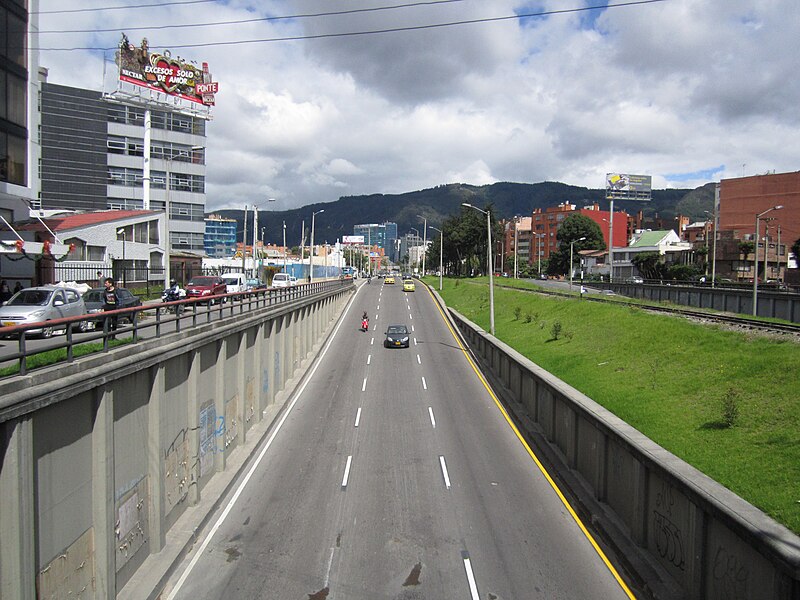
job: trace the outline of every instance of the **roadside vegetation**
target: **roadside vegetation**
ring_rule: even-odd
[[[641,308],[525,293],[495,286],[495,326],[497,337],[606,408],[661,445],[744,498],[795,532],[800,534],[800,434],[800,390],[797,367],[800,362],[800,341],[760,334],[738,332],[677,317],[648,313]],[[445,279],[442,295],[447,304],[489,331],[489,302],[486,278],[474,279]],[[438,278],[428,277],[428,282],[438,289]]]
[[[38,353],[26,358],[26,369],[30,370],[66,361],[67,359],[67,350],[63,348]],[[73,355],[75,358],[103,351],[103,346],[102,342],[91,342],[93,343],[76,344],[73,349]],[[17,363],[11,366],[0,369],[0,377],[5,377],[19,374],[19,364]],[[109,347],[113,348],[122,345],[133,342],[131,337],[126,339],[121,339],[109,340]]]

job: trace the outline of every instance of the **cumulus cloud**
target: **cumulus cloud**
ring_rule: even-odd
[[[147,36],[152,48],[251,40],[272,40],[232,45],[207,45],[175,51],[184,56],[209,63],[221,90],[208,129],[207,201],[209,209],[252,204],[274,196],[276,210],[334,200],[343,195],[403,192],[455,181],[476,184],[504,181],[536,182],[550,179],[599,188],[607,171],[650,173],[658,185],[687,187],[706,183],[703,177],[720,178],[769,170],[788,171],[799,169],[800,81],[796,76],[796,41],[800,35],[800,5],[794,0],[753,3],[749,0],[685,0],[448,27],[344,37],[317,36],[413,27],[589,6],[589,0],[492,1],[472,0],[312,18],[305,14],[389,6],[384,0],[359,0],[345,5],[318,0],[276,1],[232,0],[218,2],[110,11],[40,15],[41,30],[90,29],[95,33],[43,33],[41,48],[114,47],[125,28],[133,42]],[[52,82],[95,89],[103,87],[103,52],[42,50],[40,61]],[[80,0],[41,0],[41,11],[83,8]],[[271,20],[201,27],[198,23],[258,19]],[[190,23],[193,27],[159,30],[156,26]]]

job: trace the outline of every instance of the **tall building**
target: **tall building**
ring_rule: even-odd
[[[205,221],[205,234],[204,238],[205,252],[208,257],[217,258],[228,258],[235,255],[237,248],[237,240],[236,236],[237,228],[237,221],[212,214]]]
[[[0,3],[0,53],[0,215],[9,222],[25,219],[28,214],[28,202],[34,197],[35,173],[31,166],[37,164],[38,151],[36,145],[27,141],[38,128],[38,113],[36,109],[35,76],[32,84],[29,75],[37,71],[38,53],[35,49],[38,45],[38,0],[23,1],[17,0]]]
[[[144,144],[144,108],[135,105],[106,100],[101,92],[51,84],[46,81],[46,70],[41,70],[41,190],[35,206],[42,209],[101,210],[143,210]],[[170,206],[169,227],[171,250],[204,253],[205,211],[205,119],[179,113],[153,110],[151,135],[150,210],[164,210],[168,201]]]
[[[397,261],[397,250],[396,246],[397,234],[397,224],[392,222],[385,222],[381,224],[362,224],[354,226],[354,235],[360,236],[364,236],[365,243],[370,243],[374,246],[378,246],[384,250],[384,254],[390,258],[390,260]]]

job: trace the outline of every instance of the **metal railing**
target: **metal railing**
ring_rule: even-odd
[[[353,280],[329,280],[287,287],[271,288],[181,300],[173,302],[156,302],[138,307],[52,320],[42,323],[0,327],[0,337],[18,336],[17,351],[0,356],[0,365],[10,366],[17,363],[19,371],[13,375],[26,375],[31,368],[28,364],[28,359],[38,354],[65,349],[67,357],[53,362],[72,362],[76,359],[74,348],[102,340],[102,352],[109,352],[112,340],[130,335],[131,343],[138,343],[143,333],[152,331],[155,338],[179,332],[185,329],[279,305],[283,303],[352,285]],[[28,331],[44,327],[65,331],[65,339],[35,350],[29,347]],[[94,323],[94,330],[88,331],[81,329],[88,323]],[[102,327],[98,330],[97,323],[102,323]],[[124,326],[120,321],[128,321]]]

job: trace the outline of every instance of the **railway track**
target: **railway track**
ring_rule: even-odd
[[[622,296],[616,296],[612,299],[607,297],[592,295],[584,295],[584,300],[588,301],[609,303],[638,308],[652,312],[674,315],[701,321],[722,324],[741,329],[761,332],[796,336],[800,338],[800,324],[789,323],[771,322],[738,315],[674,307],[669,307],[639,302],[630,302],[621,300]],[[522,291],[547,295],[575,298],[575,294],[544,289],[528,289],[498,284],[494,284],[505,289]]]

